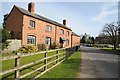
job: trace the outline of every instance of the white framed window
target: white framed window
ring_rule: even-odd
[[[64,34],[64,30],[62,29],[60,29],[60,34]]]
[[[46,27],[46,31],[52,32],[50,31],[52,31],[52,27],[47,25]]]
[[[30,28],[35,28],[35,21],[31,20],[29,22]]]
[[[69,31],[67,31],[66,34],[67,37],[69,35]]]
[[[70,45],[69,44],[69,40],[67,38],[66,42],[66,46]]]
[[[49,45],[51,44],[51,38],[50,37],[46,37],[46,44]]]
[[[32,35],[28,35],[27,38],[27,44],[36,44],[36,37]]]

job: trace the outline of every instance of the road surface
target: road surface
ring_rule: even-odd
[[[118,78],[118,55],[107,52],[96,48],[90,47],[85,47],[81,46],[82,52],[82,63],[80,69],[80,73],[78,77],[79,78]]]

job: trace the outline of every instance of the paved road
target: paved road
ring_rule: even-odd
[[[85,47],[81,46],[82,52],[82,64],[80,70],[80,76],[79,74],[78,78],[118,78],[118,55],[110,53],[107,52],[96,48],[89,47]]]

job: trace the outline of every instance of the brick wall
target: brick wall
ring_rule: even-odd
[[[72,47],[75,46],[80,45],[80,37],[73,35],[72,36]]]
[[[45,43],[46,37],[50,37],[51,39],[52,44],[54,42],[59,43],[60,41],[60,37],[62,37],[66,40],[67,38],[69,40],[69,44],[70,45],[66,46],[66,42],[64,42],[63,46],[66,47],[71,47],[71,35],[72,31],[66,29],[52,24],[39,20],[28,16],[24,15],[23,20],[23,26],[24,24],[22,31],[22,44],[25,45],[27,44],[27,37],[28,35],[32,35],[36,36],[36,44]],[[29,21],[31,20],[35,21],[35,28],[33,28],[33,29],[29,27]],[[46,26],[48,25],[52,27],[52,31],[50,32],[46,31]],[[60,34],[60,29],[64,30],[64,34]],[[69,31],[69,35],[67,36],[66,37],[66,32]]]
[[[61,27],[55,26],[57,27],[56,32],[57,36],[56,37],[56,42],[59,43],[60,41],[60,37],[62,37],[66,40],[67,38],[69,40],[69,44],[70,45],[66,46],[66,41],[64,41],[63,47],[71,47],[71,35],[72,31],[65,29]],[[60,34],[60,29],[64,30],[64,34]],[[67,36],[66,37],[66,32],[69,31],[69,35]]]
[[[22,35],[22,29],[23,23],[22,25],[23,21],[23,15],[18,9],[14,7],[11,11],[10,14],[5,22],[6,28],[6,29],[10,31],[12,35],[12,38],[19,39],[23,38],[22,37],[21,33]]]

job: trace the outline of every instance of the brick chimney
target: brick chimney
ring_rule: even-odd
[[[32,2],[31,1],[28,5],[28,11],[32,13],[34,13],[35,4]]]
[[[63,23],[63,25],[67,26],[66,25],[66,20],[64,18]]]

